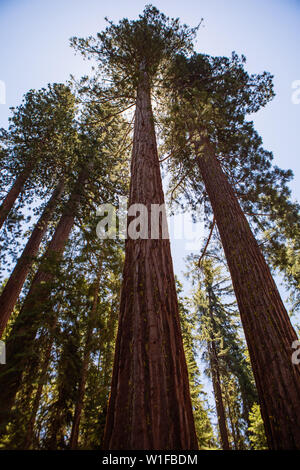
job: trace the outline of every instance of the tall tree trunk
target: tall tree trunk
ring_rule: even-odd
[[[33,443],[33,435],[34,427],[36,419],[37,412],[39,407],[43,389],[45,376],[46,376],[50,360],[52,343],[48,345],[47,353],[42,366],[42,371],[41,376],[39,380],[38,386],[34,398],[30,418],[28,425],[26,434],[24,440],[24,444],[21,450],[27,450],[31,448]]]
[[[95,285],[93,299],[93,303],[90,314],[89,323],[87,329],[83,359],[79,383],[77,401],[76,401],[69,446],[72,449],[77,449],[78,445],[79,429],[80,423],[83,407],[85,390],[88,373],[88,369],[90,358],[91,344],[93,336],[93,330],[95,322],[98,303],[98,299],[101,275],[102,267],[102,262],[100,259],[99,262],[97,277],[95,281]]]
[[[99,419],[103,424],[101,427],[100,440],[99,438],[101,449],[103,448],[103,442],[108,405],[108,401],[111,385],[111,380],[114,357],[114,348],[116,332],[116,328],[118,324],[118,317],[119,309],[114,305],[114,301],[112,299],[110,313],[105,325],[105,335],[102,339],[102,353],[99,354],[98,367],[99,377],[101,377],[100,384],[101,390],[103,397],[106,397],[106,406],[103,405],[101,415]]]
[[[100,374],[100,369],[101,367],[102,384],[102,388],[106,390],[107,396],[109,396],[110,388],[110,384],[112,372],[114,357],[114,346],[112,343],[111,338],[114,338],[115,334],[115,330],[118,323],[118,310],[112,306],[111,309],[110,314],[105,326],[106,336],[102,341],[103,355],[99,355],[99,361],[98,368]],[[107,340],[108,337],[111,340]]]
[[[104,449],[197,449],[197,442],[189,390],[189,381],[182,340],[176,292],[169,240],[161,238],[155,239],[134,239],[130,238],[126,239],[125,260],[120,305],[119,327],[116,344],[112,383],[104,440]],[[151,213],[151,204],[164,204],[164,199],[158,157],[151,103],[149,82],[146,73],[142,72],[137,92],[131,174],[129,205],[140,203],[147,207],[149,220]],[[151,235],[149,226],[146,234]]]
[[[0,228],[1,228],[6,219],[6,218],[14,204],[16,200],[20,194],[33,168],[33,163],[28,163],[20,175],[16,179],[13,185],[6,196],[2,203],[0,207]]]
[[[59,222],[39,268],[33,280],[29,291],[22,307],[13,327],[6,345],[6,357],[7,363],[0,368],[0,432],[4,432],[7,424],[9,420],[10,412],[21,383],[22,375],[28,356],[33,347],[33,343],[37,332],[41,322],[41,314],[49,298],[51,291],[51,286],[50,282],[53,278],[53,272],[51,271],[52,261],[59,261],[74,224],[76,215],[84,189],[84,185],[88,177],[88,169],[84,169],[80,175]]]
[[[221,445],[223,450],[230,450],[227,426],[226,423],[226,417],[224,404],[222,394],[219,361],[216,345],[215,339],[213,337],[208,343],[208,351],[214,393],[218,421],[218,425],[220,434]],[[212,330],[213,335],[217,333],[215,321],[213,316],[212,303],[212,294],[211,292],[212,286],[207,286],[209,302],[209,313]]]
[[[56,188],[35,227],[15,267],[0,296],[0,338],[5,330],[6,325],[18,299],[20,293],[26,278],[36,256],[41,242],[46,231],[50,220],[57,204],[58,200],[61,195],[64,188],[64,183],[61,181]]]
[[[77,449],[78,445],[79,430],[81,418],[83,407],[85,390],[88,373],[88,369],[90,357],[90,350],[89,346],[88,341],[86,341],[83,360],[80,377],[78,391],[78,395],[75,406],[74,416],[72,424],[71,434],[70,439],[69,446],[71,450]]]
[[[47,433],[46,450],[50,451],[61,450],[64,448],[64,440],[62,437],[62,429],[64,426],[63,419],[63,415],[65,407],[65,401],[63,396],[61,393],[61,388],[60,386],[58,399],[55,405],[56,405],[55,412],[54,417],[53,415],[50,428]],[[60,447],[61,443],[63,445]]]
[[[210,366],[212,376],[212,380],[217,413],[219,432],[220,430],[220,438],[223,451],[224,450],[230,450],[227,427],[226,422],[225,410],[222,395],[222,391],[221,387],[219,366],[218,359],[215,342],[214,340],[208,342],[208,347]]]
[[[51,349],[52,351],[54,337],[53,336],[53,331],[57,323],[57,319],[55,317],[51,330],[50,335],[47,342],[45,354],[41,367],[41,372],[39,377],[38,386],[34,396],[31,412],[26,434],[24,438],[24,442],[22,450],[27,450],[31,448],[33,444],[34,428],[36,420],[36,417],[40,403],[41,398],[43,389],[45,382],[50,361],[51,357]]]
[[[239,441],[237,436],[236,429],[235,425],[231,408],[230,399],[225,386],[225,401],[227,408],[229,420],[231,426],[232,442],[233,440],[234,449],[237,450],[239,449]]]
[[[230,450],[227,426],[226,423],[226,417],[222,394],[219,361],[216,345],[215,339],[213,337],[208,343],[208,349],[210,366],[211,370],[213,387],[219,428],[222,448],[224,450]],[[209,303],[209,313],[212,330],[213,335],[217,333],[216,329],[216,325],[213,314],[212,297],[212,288],[209,284],[207,287]]]
[[[294,365],[291,360],[293,341],[297,339],[296,335],[271,274],[259,247],[252,233],[247,220],[242,211],[236,196],[221,167],[207,138],[203,138],[197,161],[213,210],[231,275],[247,343],[259,397],[268,442],[270,449],[300,449],[300,365]]]
[[[231,428],[232,434],[233,445],[235,450],[246,450],[245,444],[245,440],[243,435],[241,435],[239,423],[239,415],[237,415],[238,409],[237,410],[238,405],[232,398],[228,389],[225,383],[224,390],[224,394],[225,410],[227,407],[227,411]]]

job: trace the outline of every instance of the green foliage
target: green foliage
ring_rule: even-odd
[[[59,178],[65,181],[65,192],[55,212],[3,338],[11,344],[13,353],[8,366],[0,375],[1,389],[10,372],[21,371],[22,375],[6,429],[0,436],[0,447],[7,449],[66,449],[70,447],[70,438],[76,407],[80,401],[80,383],[85,379],[78,445],[79,449],[100,449],[103,435],[111,380],[115,340],[118,321],[119,298],[124,245],[118,240],[97,240],[96,235],[96,207],[103,202],[117,205],[118,196],[127,194],[129,183],[129,152],[132,142],[132,121],[122,113],[134,105],[137,87],[143,74],[147,74],[152,94],[156,98],[155,121],[158,127],[162,153],[171,154],[164,165],[170,177],[170,195],[186,209],[189,204],[195,213],[201,205],[205,227],[214,228],[212,209],[195,163],[196,155],[202,155],[202,137],[208,137],[261,246],[273,267],[284,274],[296,308],[300,306],[299,204],[292,202],[288,184],[293,172],[272,166],[273,154],[263,148],[261,139],[248,117],[269,102],[274,96],[272,77],[268,72],[250,75],[245,69],[245,58],[234,53],[228,58],[193,53],[193,43],[197,30],[181,24],[178,19],[169,18],[149,4],[137,20],[122,19],[117,25],[109,21],[106,29],[93,38],[71,40],[72,46],[87,58],[95,60],[98,66],[93,77],[84,77],[74,85],[52,84],[40,90],[29,90],[20,106],[12,109],[8,129],[0,129],[1,196],[5,196],[12,182],[20,175],[26,175],[26,182],[19,198],[8,216],[1,235],[1,263],[6,277],[11,266],[6,262],[14,263],[32,227],[33,220],[40,215]],[[232,448],[267,448],[253,377],[228,273],[211,259],[224,259],[221,250],[210,246],[196,272],[192,258],[191,277],[196,286],[192,302],[182,296],[182,285],[177,281],[179,309],[197,437],[201,449],[218,448],[211,417],[213,412],[209,407],[199,368],[199,345],[205,362],[207,376],[213,376],[208,347],[213,343],[216,348],[229,437]],[[75,223],[63,255],[56,253],[45,254],[62,214],[72,214],[72,205],[68,202],[74,191],[80,202],[74,213]],[[33,308],[23,316],[19,314],[35,274],[40,268],[50,276],[36,293]],[[79,186],[78,178],[84,170],[89,170],[85,183]]]
[[[20,305],[27,294],[31,296],[31,307],[17,316],[17,308],[6,332],[7,342],[12,345],[9,363],[0,377],[5,385],[7,371],[22,375],[14,405],[10,413],[7,431],[1,437],[2,446],[9,448],[21,448],[25,446],[35,448],[63,449],[68,446],[75,405],[78,398],[78,390],[91,320],[90,315],[94,297],[95,267],[101,258],[103,271],[97,295],[97,312],[92,327],[93,336],[89,340],[89,368],[93,369],[93,363],[99,360],[101,365],[97,370],[97,382],[92,388],[94,404],[93,415],[99,410],[95,434],[87,434],[83,427],[80,431],[79,446],[95,447],[103,432],[103,418],[108,398],[117,318],[120,269],[122,257],[122,243],[98,240],[96,233],[96,209],[101,202],[117,204],[118,196],[124,195],[128,182],[128,151],[122,147],[127,138],[127,125],[120,116],[111,116],[110,105],[94,106],[90,102],[80,108],[70,121],[72,132],[70,145],[65,148],[65,166],[59,166],[58,155],[53,153],[58,149],[53,138],[46,149],[40,150],[41,160],[48,158],[48,174],[64,176],[66,183],[62,204],[58,206],[33,269],[20,299]],[[74,213],[75,224],[63,258],[60,253],[46,250],[62,214],[73,214],[74,206],[69,201],[72,194],[80,201]],[[47,281],[41,284],[33,295],[30,291],[30,283],[37,268],[48,276]],[[77,185],[78,177],[88,165],[89,169],[85,185]],[[53,181],[43,175],[41,181],[47,192]],[[36,139],[44,138],[42,126],[40,137],[36,123]],[[62,117],[62,127],[68,125],[68,116]],[[40,192],[32,185],[33,194],[39,198]],[[33,428],[30,436],[26,431],[32,424]],[[55,139],[60,143],[59,128]],[[29,184],[36,174],[29,175]],[[93,429],[90,417],[88,427]],[[34,125],[27,120],[28,128]]]
[[[70,44],[86,57],[95,59],[99,62],[102,74],[113,82],[115,91],[126,96],[135,96],[136,88],[139,81],[141,69],[147,73],[151,82],[160,74],[164,74],[165,66],[177,53],[186,53],[192,51],[192,41],[198,28],[189,28],[185,25],[180,25],[179,19],[168,18],[155,7],[147,5],[138,20],[131,21],[124,17],[117,25],[107,19],[109,24],[103,32],[98,33],[96,38],[90,37],[86,39],[73,37]]]
[[[262,147],[262,140],[247,117],[267,104],[274,95],[271,75],[265,71],[259,75],[249,75],[244,68],[245,58],[233,53],[231,58],[217,57],[195,53],[189,57],[183,54],[177,55],[170,67],[167,79],[164,83],[164,98],[161,102],[161,121],[163,140],[162,151],[173,156],[164,163],[171,174],[170,187],[172,197],[184,208],[189,204],[197,218],[200,205],[203,209],[205,223],[208,227],[212,221],[212,209],[197,167],[196,158],[203,156],[203,138],[208,139],[226,176],[234,191],[264,253],[274,269],[280,268],[292,290],[296,305],[298,305],[299,285],[299,274],[296,260],[291,257],[291,252],[299,253],[299,234],[300,228],[299,205],[291,200],[291,193],[288,184],[293,175],[291,170],[283,170],[272,164],[273,154]]]
[[[71,165],[75,157],[73,150],[76,139],[76,130],[74,126],[74,121],[77,109],[76,99],[69,87],[63,84],[49,84],[47,89],[43,88],[37,91],[31,90],[26,94],[21,105],[15,108],[11,108],[12,115],[9,119],[9,130],[1,129],[0,134],[0,141],[6,156],[4,163],[6,172],[7,181],[18,174],[29,166],[32,171],[32,179],[28,187],[32,187],[32,182],[35,178],[35,188],[50,181],[45,178],[57,178],[66,166]]]
[[[16,260],[22,246],[22,238],[24,239],[31,219],[35,219],[44,210],[45,202],[60,178],[64,178],[67,182],[69,172],[73,172],[77,164],[77,156],[75,150],[77,143],[76,121],[77,105],[76,99],[70,88],[63,84],[49,84],[47,88],[39,90],[30,90],[24,97],[22,104],[15,108],[11,108],[11,114],[8,129],[0,129],[0,144],[3,149],[1,167],[1,176],[0,190],[3,196],[18,177],[24,177],[25,182],[20,195],[13,209],[8,215],[1,234],[1,261],[5,265],[9,262]]]
[[[250,425],[248,429],[249,433],[249,438],[251,442],[252,446],[254,450],[268,450],[267,441],[264,428],[263,421],[261,416],[260,407],[257,403],[254,403],[251,411],[249,415]]]
[[[213,342],[217,354],[217,358],[223,396],[232,446],[236,449],[242,449],[247,447],[248,443],[247,429],[249,421],[249,413],[253,404],[258,399],[244,341],[242,337],[237,308],[228,274],[221,265],[209,258],[202,261],[200,271],[198,267],[190,270],[189,275],[196,284],[196,290],[193,299],[195,314],[195,322],[198,332],[198,337],[203,353],[202,357],[207,365],[206,372],[208,376],[212,377],[212,369],[213,365],[210,355],[210,346]],[[189,262],[192,268],[194,261],[192,257]]]
[[[214,433],[209,417],[209,409],[206,397],[201,380],[199,368],[196,359],[196,340],[195,335],[196,319],[189,308],[190,307],[188,299],[182,297],[182,286],[180,282],[176,280],[179,310],[185,355],[189,374],[190,391],[196,430],[199,448],[203,450],[206,449],[216,448],[216,443]]]

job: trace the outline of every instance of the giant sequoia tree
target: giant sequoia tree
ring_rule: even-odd
[[[9,129],[0,129],[0,141],[3,149],[2,166],[1,171],[4,182],[11,186],[0,205],[0,226],[1,228],[20,193],[25,190],[34,187],[37,191],[43,189],[46,180],[49,189],[49,179],[54,178],[65,169],[66,165],[72,162],[71,153],[68,146],[73,144],[74,132],[73,121],[75,117],[75,98],[70,89],[63,84],[48,85],[48,89],[31,90],[26,94],[21,105],[16,108],[12,108],[12,115],[9,119]],[[11,184],[12,178],[15,181]]]
[[[56,320],[56,312],[51,311],[51,294],[53,287],[53,283],[59,275],[60,262],[76,220],[79,224],[81,219],[90,213],[91,205],[95,211],[95,203],[107,201],[115,202],[115,198],[123,183],[117,183],[107,178],[107,174],[114,173],[115,169],[121,170],[120,158],[117,151],[120,145],[119,140],[119,134],[122,129],[122,121],[117,117],[112,119],[110,123],[110,136],[109,141],[103,127],[103,115],[107,116],[107,110],[101,108],[102,116],[98,108],[98,120],[94,123],[91,110],[83,109],[78,124],[76,144],[71,154],[77,156],[75,168],[72,175],[68,175],[68,192],[65,203],[57,212],[58,222],[54,229],[53,234],[41,259],[18,315],[11,327],[7,340],[7,363],[1,367],[0,378],[0,430],[4,433],[10,418],[10,412],[21,384],[23,373],[26,365],[30,360],[32,349],[43,318],[48,311],[54,324]],[[31,260],[27,258],[28,252],[26,246],[25,253],[8,282],[9,290],[4,288],[1,300],[3,307],[1,321],[1,336],[4,330],[13,306],[11,300],[19,295],[20,285],[26,275],[27,265]],[[12,288],[17,290],[11,292]]]
[[[272,166],[272,154],[262,147],[262,140],[246,116],[257,111],[273,97],[272,77],[267,73],[251,76],[244,70],[244,57],[213,57],[193,52],[193,40],[198,28],[190,28],[148,6],[136,21],[111,22],[96,38],[72,38],[72,45],[84,55],[98,63],[91,76],[82,77],[73,89],[60,83],[26,94],[22,104],[13,110],[7,130],[0,129],[1,197],[0,217],[1,237],[1,265],[6,277],[14,260],[16,264],[0,291],[0,331],[6,344],[6,364],[0,364],[0,447],[19,449],[192,449],[218,447],[240,449],[249,447],[249,439],[260,448],[265,447],[260,408],[270,448],[300,448],[300,366],[291,362],[294,332],[267,265],[282,270],[297,302],[299,282],[299,205],[291,201],[288,183],[293,173]],[[209,234],[197,266],[197,292],[192,302],[182,297],[180,284],[175,283],[168,237],[160,163],[167,169],[172,199],[179,201],[184,209],[203,207],[203,219]],[[98,240],[96,210],[101,203],[117,204],[118,196],[127,194],[130,179],[127,240]],[[203,395],[196,348],[197,338],[203,347],[215,393],[220,443],[216,442]],[[227,261],[246,337],[260,404],[257,409],[255,388],[236,310],[223,303],[224,295],[232,295],[232,289],[206,259],[208,255]],[[158,159],[157,136],[164,158]],[[210,251],[212,240],[219,239],[218,247]],[[37,223],[27,225],[32,213]]]
[[[232,60],[195,54],[189,60],[179,55],[173,68],[173,82],[169,84],[172,90],[170,97],[172,131],[169,136],[171,142],[185,149],[180,156],[181,164],[186,157],[188,171],[194,171],[193,177],[202,181],[214,215],[231,275],[244,329],[257,388],[269,446],[274,449],[300,447],[300,368],[291,362],[291,346],[297,337],[260,248],[253,234],[238,197],[245,201],[244,206],[268,209],[270,220],[280,220],[287,215],[277,208],[284,206],[288,209],[288,218],[298,224],[295,206],[287,203],[286,181],[290,175],[276,168],[271,169],[271,156],[261,148],[261,140],[245,117],[246,113],[255,112],[273,96],[271,78],[266,72],[260,76],[250,76],[243,70],[243,62],[234,54]]]
[[[37,254],[42,240],[48,228],[48,225],[54,212],[64,188],[64,183],[62,179],[59,183],[54,191],[35,227],[32,232],[30,237],[15,267],[0,296],[0,335],[2,336],[10,316],[14,308],[26,278]]]
[[[214,258],[201,260],[200,271],[198,265],[192,272],[197,285],[193,300],[195,307],[204,361],[208,364],[207,371],[212,380],[222,448],[242,449],[247,447],[248,441],[247,429],[250,423],[249,416],[252,406],[257,400],[257,395],[251,370],[245,349],[244,341],[240,337],[241,324],[238,320],[238,313],[228,273],[224,273],[221,265],[215,263]],[[212,256],[211,249],[206,256]],[[216,247],[212,254],[216,257]]]
[[[138,239],[127,238],[118,333],[111,391],[104,442],[105,449],[197,449],[197,443],[190,396],[188,376],[181,334],[175,285],[169,240],[163,239],[161,221],[158,239],[152,239],[150,225]],[[110,24],[103,33],[99,33],[97,39],[73,39],[74,44],[86,55],[94,54],[106,71],[119,95],[135,97],[135,113],[129,205],[142,204],[147,208],[148,219],[151,220],[152,204],[163,205],[164,199],[157,150],[151,96],[155,81],[163,72],[164,65],[176,52],[189,52],[194,31],[180,25],[178,20],[170,20],[153,7],[147,7],[137,21],[122,20],[118,25]]]

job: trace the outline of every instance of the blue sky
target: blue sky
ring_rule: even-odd
[[[300,41],[300,0],[211,0],[207,1],[185,0],[165,0],[152,3],[169,16],[180,17],[182,21],[192,26],[198,24],[201,18],[205,18],[197,37],[196,50],[214,55],[230,55],[233,50],[247,57],[247,70],[252,73],[257,73],[267,70],[273,74],[276,96],[274,100],[253,117],[257,129],[263,138],[264,146],[274,152],[274,163],[283,168],[291,168],[294,172],[295,178],[291,185],[294,198],[300,200],[300,168],[299,157],[300,123],[300,104],[292,104],[293,82],[300,79],[299,45]],[[23,94],[31,88],[39,88],[45,86],[50,82],[65,82],[71,73],[78,77],[88,72],[88,64],[69,47],[69,38],[74,35],[81,36],[93,35],[105,26],[104,16],[116,21],[125,16],[135,18],[143,10],[145,3],[139,0],[105,2],[97,0],[0,0],[0,80],[6,84],[6,104],[0,104],[0,126],[6,127],[9,114],[9,107],[19,104]],[[183,241],[172,241],[172,248],[175,270],[178,274],[184,268],[183,257],[189,254]]]
[[[170,16],[179,16],[183,22],[195,26],[203,16],[204,23],[199,32],[196,47],[198,51],[216,55],[230,55],[233,50],[247,56],[247,69],[252,72],[270,71],[274,76],[276,98],[254,118],[256,127],[263,137],[265,147],[274,152],[275,161],[279,166],[292,168],[295,174],[295,179],[292,185],[296,197],[300,199],[299,127],[300,121],[300,106],[291,102],[293,80],[300,80],[299,46],[300,42],[300,0],[211,0],[207,1],[195,0],[154,1],[153,4]],[[87,71],[87,63],[79,56],[74,56],[74,51],[68,46],[69,38],[74,35],[87,36],[103,29],[105,15],[116,21],[124,16],[135,17],[142,11],[145,3],[139,0],[106,2],[98,0],[0,0],[0,79],[6,83],[6,104],[0,105],[0,126],[6,126],[10,106],[18,104],[24,92],[31,88],[40,88],[50,82],[66,81],[71,73],[79,76]]]

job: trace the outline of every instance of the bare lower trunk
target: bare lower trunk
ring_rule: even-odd
[[[37,389],[34,398],[29,422],[27,427],[27,431],[24,440],[24,444],[22,448],[23,450],[27,450],[31,448],[33,443],[34,429],[35,421],[41,398],[44,384],[50,362],[52,346],[53,346],[53,336],[50,336],[44,359],[41,368],[41,372]]]
[[[16,200],[20,194],[32,170],[33,165],[29,163],[22,172],[16,179],[13,185],[6,196],[2,203],[0,207],[0,228],[1,228],[6,219],[6,218],[13,206]]]
[[[226,417],[222,393],[219,360],[215,339],[211,338],[208,342],[208,349],[210,366],[215,400],[221,444],[223,450],[230,450],[227,427],[226,422]],[[211,285],[208,285],[207,287],[209,303],[209,313],[213,336],[217,333],[215,320],[214,319],[212,307],[212,300]]]
[[[52,261],[58,262],[61,256],[74,224],[76,215],[81,198],[84,184],[88,176],[87,169],[82,171],[79,177],[74,190],[70,197],[65,210],[57,226],[54,234],[32,283],[23,305],[13,327],[6,345],[6,365],[1,366],[0,373],[0,432],[3,432],[6,427],[15,398],[20,386],[23,371],[41,321],[41,315],[49,298],[51,291],[51,284],[50,282],[53,278],[53,272],[51,271]]]
[[[231,409],[230,398],[228,395],[227,391],[225,389],[225,401],[227,408],[228,415],[231,428],[232,439],[235,451],[239,449],[239,440],[236,432],[236,428],[233,417],[232,411]]]
[[[104,440],[104,449],[198,449],[190,397],[188,374],[183,348],[169,239],[127,239],[126,246],[125,261],[121,294],[119,324],[116,346],[111,391]],[[147,207],[149,220],[151,213],[151,204],[162,204],[164,201],[151,105],[150,92],[146,73],[139,83],[136,105],[134,136],[131,169],[131,182],[129,204],[140,203]]]
[[[225,410],[223,401],[221,385],[219,368],[218,359],[216,348],[214,340],[213,340],[208,343],[209,358],[212,377],[212,380],[216,407],[221,444],[223,450],[230,450],[226,420]]]
[[[63,423],[63,412],[65,407],[65,403],[63,397],[59,394],[58,402],[56,404],[55,415],[53,416],[50,428],[47,432],[47,438],[46,449],[51,451],[60,450],[65,447],[64,444],[64,437],[62,433]]]
[[[56,206],[64,187],[64,183],[60,182],[54,192],[35,227],[15,267],[0,296],[0,337],[1,337],[5,329],[8,320],[14,308],[26,278],[36,256],[40,245]]]
[[[204,138],[202,151],[197,160],[199,167],[214,213],[230,272],[240,312],[258,392],[268,442],[270,449],[300,449],[300,366],[292,363],[292,344],[297,338],[268,267],[235,195],[208,141]]]
[[[85,390],[88,372],[89,361],[90,357],[90,353],[85,348],[79,384],[77,401],[76,401],[71,433],[69,446],[71,450],[77,449],[78,445],[79,430],[81,418],[83,407]]]
[[[72,449],[76,449],[78,446],[78,442],[80,422],[83,408],[85,390],[88,373],[88,368],[90,359],[91,343],[93,335],[93,330],[95,322],[95,317],[97,310],[100,282],[102,266],[101,260],[99,260],[99,269],[95,285],[92,308],[90,314],[89,324],[88,325],[85,343],[84,354],[79,383],[78,392],[78,396],[76,401],[69,446]]]

